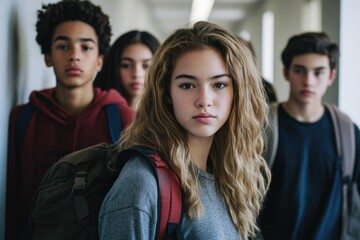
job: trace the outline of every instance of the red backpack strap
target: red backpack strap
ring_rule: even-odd
[[[180,222],[182,213],[182,194],[180,184],[177,176],[172,170],[166,162],[162,161],[154,148],[148,146],[136,145],[127,150],[130,151],[134,151],[140,154],[147,159],[153,168],[155,172],[159,191],[159,199],[158,203],[159,209],[158,213],[159,217],[158,221],[157,232],[158,239],[170,239],[175,232],[177,226]]]
[[[155,166],[157,171],[158,177],[160,196],[160,217],[158,233],[158,239],[163,239],[174,231],[176,226],[180,223],[182,208],[182,196],[179,182],[177,176],[165,162],[161,160],[159,156],[155,154],[150,155],[150,157],[154,159]]]

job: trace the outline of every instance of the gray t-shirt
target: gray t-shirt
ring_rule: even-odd
[[[105,198],[100,210],[99,221],[99,235],[100,239],[104,240],[137,239],[156,239],[156,225],[158,216],[157,211],[158,196],[156,180],[151,167],[147,161],[139,156],[130,159],[124,167],[115,183]],[[190,219],[184,214],[181,220],[178,231],[179,239],[191,239],[222,240],[241,239],[229,214],[225,203],[216,189],[215,184],[214,176],[198,169],[199,175],[201,198],[205,211],[204,217],[194,219]]]

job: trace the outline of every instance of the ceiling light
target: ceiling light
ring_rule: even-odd
[[[190,22],[193,23],[199,21],[207,21],[209,17],[213,7],[215,0],[193,0],[192,3],[191,13],[190,18]]]
[[[217,21],[234,21],[242,19],[245,15],[245,11],[241,9],[228,8],[224,9],[216,8],[218,9],[214,9],[211,14],[211,20],[216,22]]]

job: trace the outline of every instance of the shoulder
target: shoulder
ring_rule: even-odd
[[[41,102],[45,100],[46,98],[46,101],[55,101],[54,95],[56,90],[54,89],[56,88],[46,88],[48,89],[44,89],[37,91],[35,90],[30,93],[29,100],[31,102],[35,105],[39,102]]]
[[[154,182],[156,186],[156,181],[155,174],[152,167],[147,159],[144,158],[144,157],[137,154],[134,154],[125,165],[122,170],[118,178],[118,180],[127,183],[137,184],[140,183],[140,184],[153,185]]]
[[[332,104],[325,104],[326,108],[329,113],[330,117],[334,123],[334,124],[338,124],[341,126],[351,126],[351,128],[354,128],[355,133],[355,137],[358,134],[359,130],[358,126],[353,122],[349,115],[348,115],[339,109],[336,105]]]
[[[94,90],[94,95],[96,99],[100,99],[109,103],[127,104],[127,103],[124,97],[120,95],[118,91],[114,89],[105,90],[95,87]]]
[[[155,175],[152,168],[146,159],[138,155],[133,155],[124,166],[114,184],[108,193],[104,200],[103,205],[105,212],[118,210],[130,207],[138,206],[145,211],[154,207],[157,203],[158,194],[157,191],[157,183]]]
[[[95,97],[93,102],[94,106],[101,107],[107,106],[110,105],[117,105],[119,111],[122,124],[125,127],[129,125],[133,120],[135,115],[134,111],[129,107],[126,101],[117,91],[113,89],[107,90],[102,90],[98,88],[94,88]]]
[[[10,119],[18,118],[16,117],[18,116],[20,112],[23,108],[25,105],[26,104],[20,104],[22,105],[18,105],[13,108],[10,113]]]
[[[22,120],[21,122],[31,121],[30,120],[31,116],[33,111],[34,111],[35,106],[30,102],[27,103],[18,105],[13,108],[10,113],[10,124],[15,124],[18,120]]]
[[[330,113],[331,117],[333,117],[335,115],[343,121],[352,122],[351,118],[345,113],[341,110],[340,109],[339,107],[334,104],[327,104],[327,103],[324,105],[326,110]]]
[[[156,227],[158,216],[158,195],[156,179],[151,166],[143,157],[135,155],[130,158],[121,171],[117,179],[105,198],[101,206],[99,216],[99,233],[100,239],[155,239]]]

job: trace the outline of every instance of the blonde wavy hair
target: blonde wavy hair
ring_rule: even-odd
[[[220,52],[223,58],[233,82],[234,96],[231,112],[229,118],[222,128],[215,134],[213,143],[209,155],[208,167],[215,178],[218,190],[224,199],[233,221],[240,235],[244,239],[255,236],[258,229],[256,222],[264,196],[268,188],[270,180],[270,172],[262,156],[264,141],[262,135],[267,113],[267,106],[258,69],[249,50],[243,42],[221,27],[207,22],[196,22],[193,27],[178,29],[167,38],[154,55],[152,63],[147,75],[146,84],[139,106],[135,121],[123,133],[118,146],[120,150],[136,145],[149,145],[156,148],[161,158],[169,164],[178,177],[182,188],[186,209],[186,213],[189,218],[201,217],[203,213],[203,206],[200,199],[199,184],[194,166],[191,161],[186,131],[180,125],[174,116],[172,106],[169,100],[171,75],[177,60],[184,53],[195,50],[212,48]]]

